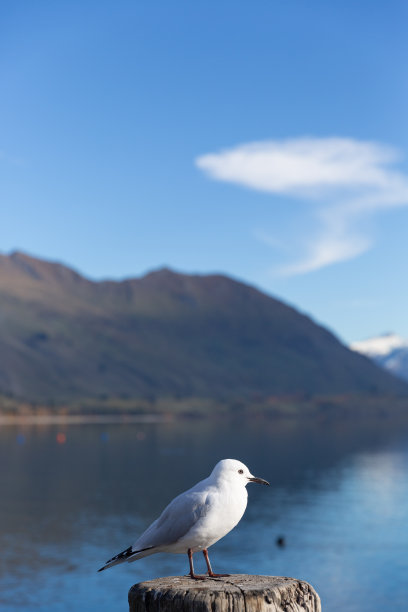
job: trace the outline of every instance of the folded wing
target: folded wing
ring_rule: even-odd
[[[131,562],[146,556],[159,552],[161,548],[169,546],[175,543],[189,532],[198,520],[207,514],[210,509],[208,492],[190,490],[176,497],[165,509],[159,517],[146,530],[133,545],[110,559],[99,571],[101,571],[126,561]]]

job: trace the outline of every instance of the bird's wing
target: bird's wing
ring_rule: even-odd
[[[147,548],[166,546],[170,544],[174,543],[184,536],[194,525],[199,519],[207,514],[210,508],[209,500],[211,496],[210,492],[190,490],[176,497],[165,509],[157,520],[153,522],[139,538],[132,547],[133,552]]]

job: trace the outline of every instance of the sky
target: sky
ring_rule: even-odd
[[[0,7],[0,253],[20,250],[39,257],[63,262],[93,279],[134,277],[164,266],[186,273],[223,273],[253,285],[301,310],[348,342],[391,331],[408,338],[408,290],[406,269],[408,258],[408,70],[407,3],[403,1],[299,0],[213,1],[61,0],[57,1],[5,0]]]

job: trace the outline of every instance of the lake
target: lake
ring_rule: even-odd
[[[233,420],[199,420],[145,424],[94,424],[47,426],[3,426],[0,430],[0,548],[1,552],[0,609],[4,612],[20,610],[40,612],[79,610],[86,612],[127,612],[127,589],[136,582],[165,575],[187,574],[187,555],[157,555],[97,573],[107,559],[129,546],[174,496],[208,475],[219,458],[242,459],[254,474],[272,482],[269,488],[250,483],[248,508],[239,526],[209,550],[214,571],[291,576],[309,581],[320,594],[324,612],[373,612],[408,608],[408,427],[385,419],[378,424],[283,421],[237,417]],[[194,556],[197,570],[205,571],[201,553]],[[278,537],[286,539],[284,548],[275,544]]]

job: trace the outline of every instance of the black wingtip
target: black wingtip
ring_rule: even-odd
[[[116,565],[116,564],[126,560],[131,557],[135,554],[154,548],[153,546],[146,547],[135,551],[131,545],[130,547],[108,560],[105,565],[101,568],[96,571],[100,572],[112,566],[111,564]]]

